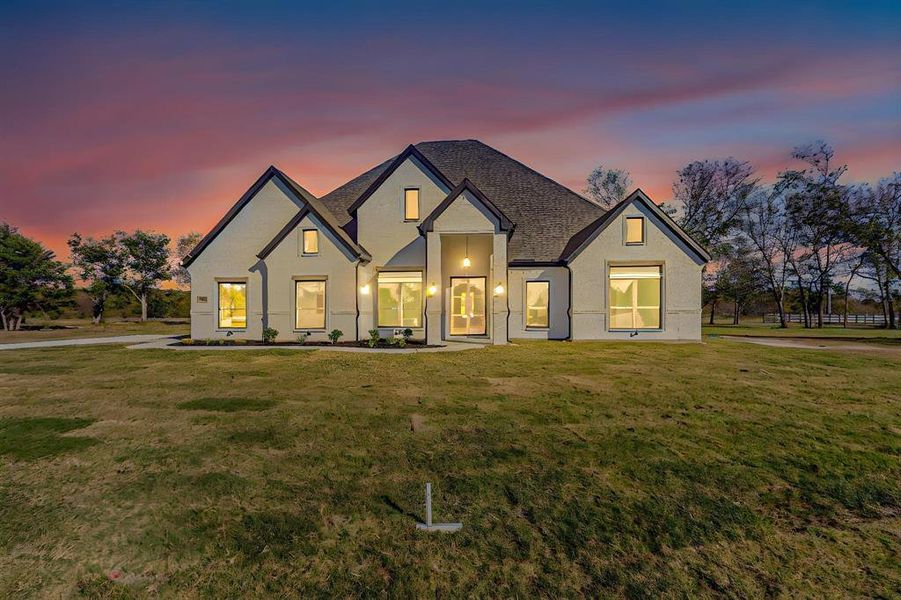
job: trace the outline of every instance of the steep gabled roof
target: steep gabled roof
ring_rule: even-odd
[[[465,179],[470,180],[516,227],[509,241],[508,254],[511,261],[556,261],[572,235],[599,218],[605,212],[598,205],[493,148],[476,140],[420,142],[397,156],[373,168],[322,197],[322,201],[346,229],[353,218],[351,213],[359,207],[361,197],[368,197],[387,177],[386,172],[394,169],[411,155],[423,158],[449,182],[448,188],[454,188]]]
[[[434,221],[465,191],[472,193],[483,206],[498,220],[500,230],[508,233],[513,231],[514,225],[512,221],[499,209],[468,179],[464,177],[464,180],[452,190],[446,197],[422,222],[418,227],[421,233],[433,230]]]
[[[672,232],[700,259],[704,262],[708,262],[711,258],[707,251],[681,228],[640,189],[637,189],[626,198],[614,206],[603,215],[573,235],[567,243],[560,256],[560,260],[567,263],[573,259],[611,223],[634,201],[640,202],[650,210]]]
[[[182,260],[182,264],[185,268],[190,265],[228,225],[237,215],[271,179],[276,178],[287,188],[326,224],[347,247],[358,256],[363,257],[368,261],[368,253],[357,245],[341,227],[333,214],[313,195],[274,166],[270,166],[238,200],[220,220]]]
[[[382,184],[404,161],[411,157],[416,159],[448,188],[453,188],[451,181],[439,170],[413,145],[410,145],[391,162],[353,203],[347,208],[347,212],[353,214]]]

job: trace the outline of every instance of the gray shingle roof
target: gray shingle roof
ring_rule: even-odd
[[[459,140],[454,141],[432,141],[415,144],[415,148],[420,152],[455,185],[459,185],[464,179],[468,179],[516,225],[508,245],[508,261],[558,261],[572,236],[602,216],[605,210],[578,194],[478,140]],[[341,225],[345,226],[353,219],[347,210],[391,164],[395,156],[321,197],[321,201],[335,216]]]

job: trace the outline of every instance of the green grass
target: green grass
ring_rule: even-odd
[[[93,419],[38,417],[0,419],[0,455],[7,455],[19,460],[32,460],[56,455],[84,448],[94,444],[98,440],[88,437],[62,437],[63,434],[86,427],[92,423]]]
[[[713,338],[707,344],[531,343],[458,353],[405,355],[304,352],[131,351],[114,346],[7,352],[0,370],[0,417],[18,439],[92,439],[94,444],[37,455],[0,454],[0,596],[215,597],[274,596],[311,597],[600,597],[715,596],[892,597],[901,589],[901,422],[899,361],[893,355],[763,347]],[[463,531],[448,536],[417,533],[425,481],[432,481],[436,520],[463,521]]]

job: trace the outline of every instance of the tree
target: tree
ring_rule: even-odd
[[[138,300],[141,306],[141,321],[147,321],[148,296],[153,288],[163,281],[171,279],[169,262],[170,252],[168,245],[170,241],[167,235],[138,230],[131,234],[119,231],[114,236],[123,253],[124,259],[124,268],[122,278],[118,283]]]
[[[845,226],[849,235],[855,244],[865,248],[872,254],[879,257],[897,278],[901,278],[901,173],[894,173],[891,177],[881,180],[874,189],[869,186],[857,186],[850,191],[849,211]]]
[[[64,303],[71,297],[73,290],[73,279],[67,274],[65,265],[56,260],[53,252],[44,248],[41,244],[18,233],[17,229],[6,223],[0,223],[0,321],[6,331],[20,330],[25,311],[39,310],[44,311]]]
[[[182,267],[182,262],[189,252],[195,248],[202,238],[201,234],[196,232],[189,232],[178,237],[175,250],[174,263],[172,267],[172,272],[173,278],[180,287],[185,288],[190,287],[190,276],[186,268]]]
[[[748,200],[757,189],[759,178],[754,177],[754,170],[750,163],[730,157],[722,161],[714,160],[694,161],[677,172],[678,180],[673,186],[674,206],[662,205],[663,209],[672,216],[681,227],[716,256],[728,251],[723,245],[733,232],[747,205]]]
[[[824,142],[818,141],[793,149],[792,157],[806,163],[806,168],[799,170],[787,170],[779,174],[776,186],[777,192],[784,194],[789,226],[795,230],[800,250],[788,258],[796,276],[805,310],[805,326],[811,326],[811,318],[807,307],[811,303],[817,314],[817,327],[823,327],[823,300],[828,288],[832,285],[836,267],[847,259],[848,253],[853,251],[846,228],[848,199],[847,190],[837,182],[847,169],[845,165],[832,169],[833,148]]]
[[[103,318],[107,300],[117,291],[118,283],[122,278],[125,266],[125,256],[115,236],[111,236],[100,240],[85,238],[75,232],[68,241],[73,265],[76,270],[76,277],[85,283],[85,289],[92,302],[92,322],[97,325]]]
[[[788,326],[785,311],[785,293],[790,271],[789,263],[797,248],[797,240],[794,229],[790,225],[785,207],[784,196],[772,190],[755,194],[749,198],[741,224],[742,233],[759,258],[761,270],[768,290],[777,308],[781,329]]]
[[[584,194],[607,210],[624,199],[632,184],[630,173],[626,170],[612,169],[600,165],[587,177],[587,185]]]
[[[715,286],[719,298],[733,301],[733,324],[738,325],[740,321],[740,315],[747,302],[762,291],[765,286],[764,276],[759,257],[740,241],[720,266],[715,275]]]

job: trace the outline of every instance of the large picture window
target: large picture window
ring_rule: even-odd
[[[379,272],[378,277],[378,327],[407,327],[416,328],[421,326],[422,310],[422,272],[418,271],[410,272]]]
[[[218,327],[222,329],[242,329],[247,327],[246,298],[246,282],[218,282]]]
[[[526,327],[531,328],[549,328],[549,281],[526,281]]]
[[[314,281],[295,281],[296,296],[295,301],[295,329],[325,329],[326,285],[325,280],[316,280]]]
[[[641,329],[661,329],[661,292],[662,268],[658,266],[611,266],[609,276],[610,329],[636,330]]]

